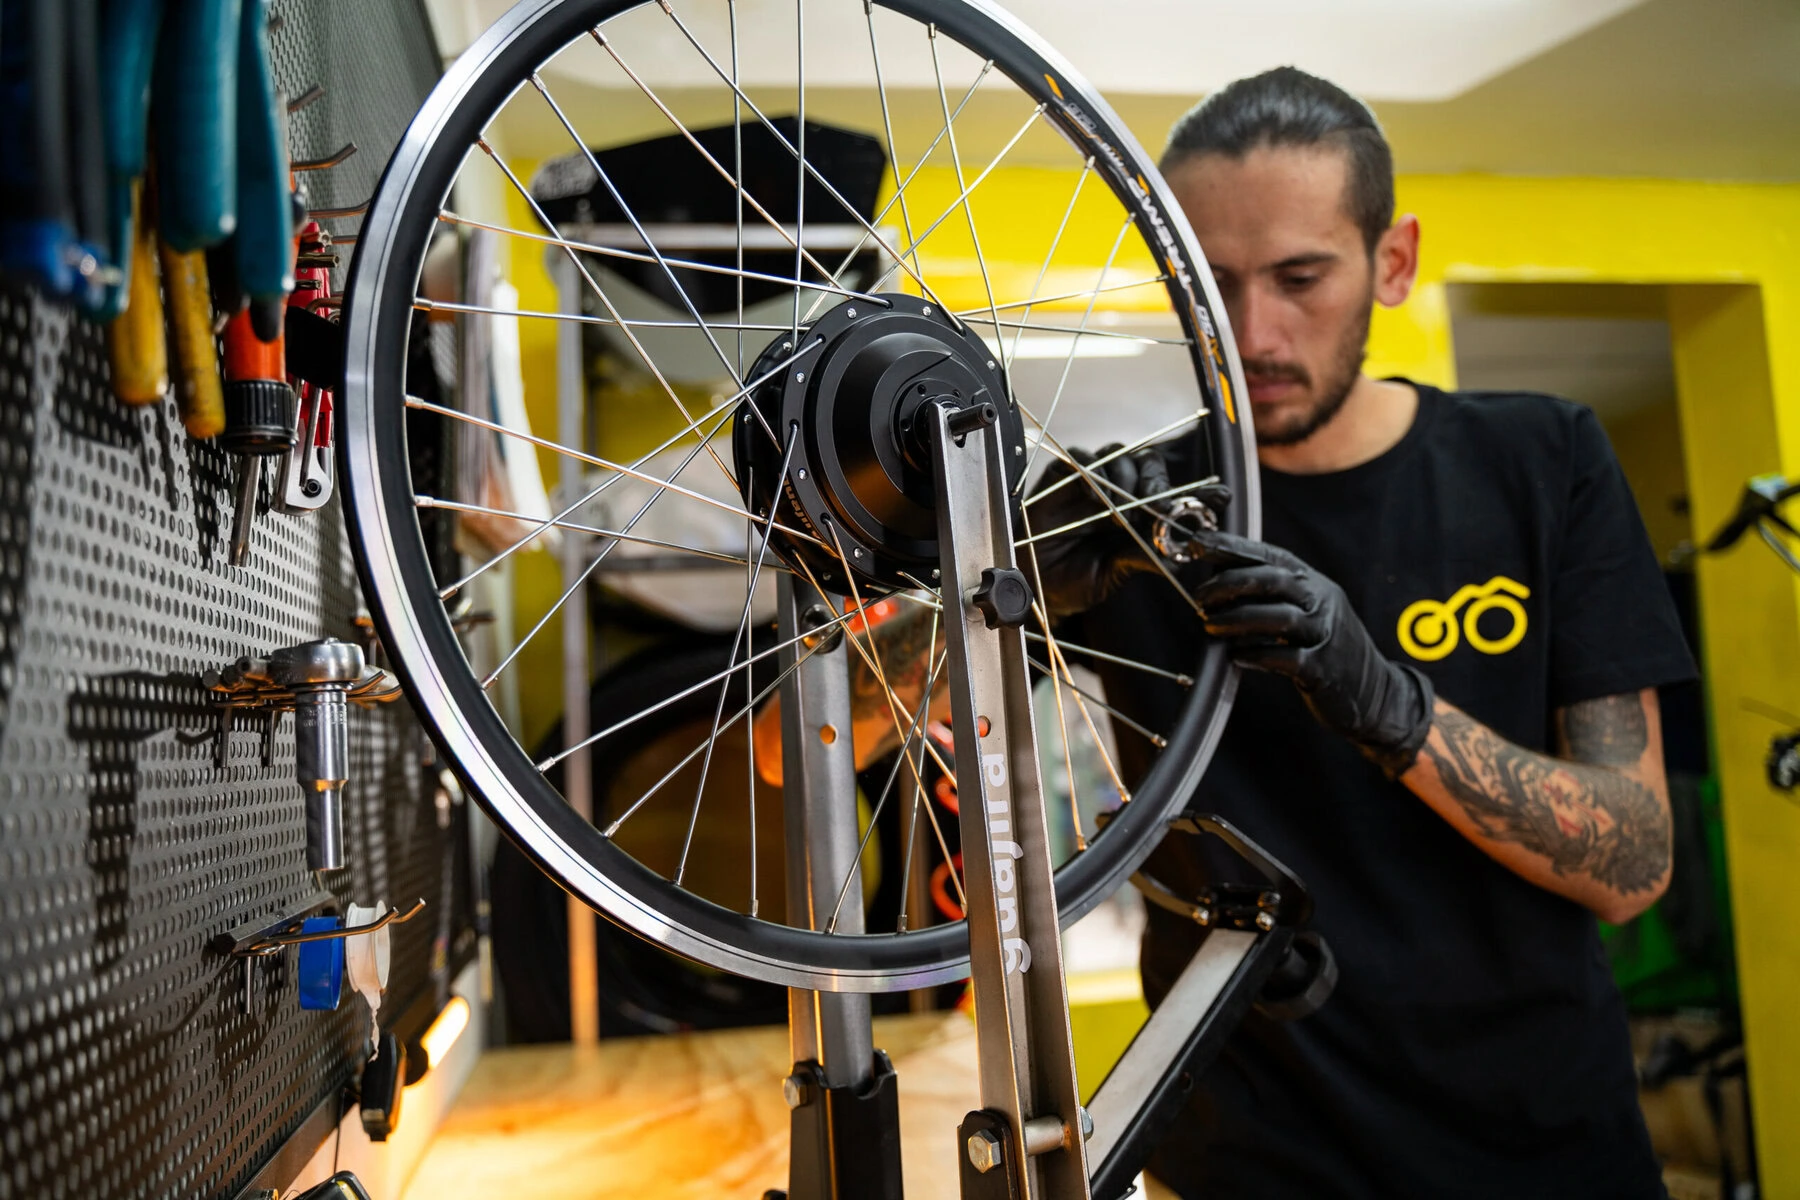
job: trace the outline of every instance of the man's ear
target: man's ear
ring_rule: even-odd
[[[1403,214],[1382,235],[1376,246],[1374,257],[1375,298],[1383,307],[1397,307],[1407,299],[1415,282],[1419,265],[1420,224],[1413,214]]]

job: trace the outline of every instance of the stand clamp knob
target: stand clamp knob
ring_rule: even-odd
[[[983,615],[987,628],[1016,627],[1022,625],[1031,613],[1034,597],[1030,584],[1023,573],[1013,568],[985,568],[971,600],[973,604]]]

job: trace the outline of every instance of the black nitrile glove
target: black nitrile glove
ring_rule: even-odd
[[[1290,553],[1278,547],[1224,533],[1203,532],[1189,546],[1197,562],[1210,563],[1217,571],[1191,592],[1202,610],[1205,629],[1228,644],[1234,660],[1244,667],[1291,677],[1311,711],[1324,726],[1343,735],[1394,780],[1412,766],[1432,726],[1434,688],[1423,673],[1387,659],[1378,649],[1339,586]]]
[[[1090,520],[1106,510],[1096,493],[1096,486],[1061,461],[1050,467],[1027,501],[1026,514],[1031,532],[1042,539],[1019,549],[1020,564],[1052,619],[1085,611],[1106,600],[1130,575],[1159,570],[1143,547],[1153,547],[1161,504],[1146,505]],[[1159,495],[1171,489],[1169,471],[1161,453],[1152,446],[1093,465],[1119,450],[1117,442],[1094,453],[1071,449],[1068,456],[1120,490],[1101,487],[1114,508],[1130,503],[1130,499]],[[1229,489],[1215,485],[1188,493],[1219,512],[1229,499]],[[1121,520],[1129,522],[1137,538],[1123,528]]]

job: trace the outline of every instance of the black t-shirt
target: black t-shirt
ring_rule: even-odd
[[[1343,1197],[1659,1197],[1664,1195],[1637,1103],[1625,1018],[1590,912],[1504,869],[1310,716],[1287,679],[1246,671],[1228,725],[1192,807],[1224,815],[1297,872],[1315,900],[1314,923],[1338,956],[1340,983],[1322,1011],[1289,1025],[1252,1016],[1208,1075],[1156,1166],[1172,1185],[1208,1200]],[[1304,477],[1263,469],[1264,534],[1340,584],[1382,651],[1429,674],[1439,693],[1512,742],[1550,751],[1557,707],[1690,678],[1695,670],[1634,502],[1600,425],[1588,408],[1537,394],[1449,394],[1420,385],[1418,414],[1404,439],[1376,460],[1342,472]],[[1166,586],[1141,581],[1123,605],[1139,614],[1123,635],[1142,654],[1191,656],[1203,636],[1193,615]],[[1142,957],[1147,996],[1160,1001],[1199,941],[1195,926],[1153,907]],[[1158,850],[1152,872],[1178,889],[1244,871],[1226,852],[1197,851],[1178,838]],[[1131,680],[1140,716],[1171,712],[1177,693]]]

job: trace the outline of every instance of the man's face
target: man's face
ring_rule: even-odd
[[[1168,175],[1170,185],[1189,218],[1220,289],[1244,367],[1255,431],[1261,445],[1288,445],[1301,442],[1336,415],[1360,373],[1375,293],[1373,268],[1360,231],[1346,208],[1348,154],[1333,147],[1262,147],[1239,159],[1208,153],[1176,165]]]

